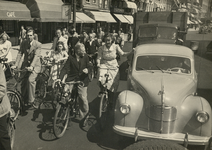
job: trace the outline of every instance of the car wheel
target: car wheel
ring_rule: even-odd
[[[144,140],[146,141],[141,141],[133,144],[125,148],[125,150],[151,150],[149,149],[156,150],[188,150],[188,149],[176,143],[171,142],[162,140]]]

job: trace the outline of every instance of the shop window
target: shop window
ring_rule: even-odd
[[[7,32],[8,33],[14,33],[14,30],[15,26],[13,21],[3,21],[3,30]]]

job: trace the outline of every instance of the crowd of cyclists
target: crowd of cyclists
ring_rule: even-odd
[[[71,92],[73,87],[72,82],[79,81],[83,83],[78,85],[78,94],[80,103],[79,104],[80,120],[84,118],[89,112],[89,108],[87,96],[87,88],[90,81],[92,81],[92,71],[97,79],[100,89],[107,87],[109,95],[109,102],[112,109],[114,104],[113,95],[117,91],[119,80],[119,68],[118,62],[120,55],[125,56],[132,52],[125,52],[122,50],[124,45],[124,35],[121,30],[117,34],[115,30],[111,33],[107,33],[103,32],[100,26],[96,34],[93,29],[90,33],[83,31],[82,34],[78,34],[75,28],[71,28],[69,33],[66,28],[60,28],[56,29],[56,35],[53,41],[51,49],[53,50],[44,57],[52,64],[47,85],[52,88],[55,82],[58,81],[65,83],[65,87],[64,89],[65,93]],[[22,70],[20,77],[23,79],[21,83],[21,93],[25,102],[25,104],[28,108],[33,107],[37,110],[38,106],[35,102],[36,80],[39,73],[42,72],[42,64],[43,56],[41,56],[41,45],[33,28],[29,27],[26,31],[22,26],[22,31],[20,37],[21,42],[20,45],[20,49],[15,60],[15,63],[12,64],[11,69],[17,69]],[[10,144],[10,140],[6,126],[7,126],[7,115],[11,107],[6,92],[7,91],[4,70],[7,68],[0,67],[0,72],[1,76],[0,81],[0,150],[7,150],[11,149]],[[0,59],[7,58],[6,62],[9,63],[13,59],[10,51],[11,47],[11,42],[9,41],[9,37],[6,32],[2,32],[0,36]],[[109,79],[106,86],[105,83],[105,73],[108,73]],[[102,95],[100,91],[99,96]]]

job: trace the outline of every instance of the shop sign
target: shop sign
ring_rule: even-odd
[[[62,19],[69,19],[70,21],[71,17],[71,5],[62,5]]]
[[[124,13],[124,9],[116,8],[114,8],[113,12],[114,10],[114,13]]]
[[[11,17],[15,18],[16,16],[15,17],[15,12],[7,12],[7,17],[13,18]]]

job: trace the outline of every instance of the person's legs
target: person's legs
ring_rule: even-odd
[[[28,92],[29,96],[29,102],[32,103],[34,102],[35,98],[36,83],[36,78],[38,74],[34,71],[30,74],[29,78],[28,82],[29,80],[29,94]]]
[[[80,85],[78,87],[79,101],[79,109],[80,117],[83,118],[84,118],[87,113],[88,113],[89,109],[89,107],[87,97],[87,87],[84,87]]]
[[[94,74],[95,78],[96,77],[97,73],[97,54],[94,54],[92,57],[94,66],[93,64]]]
[[[24,103],[27,104],[28,102],[29,97],[28,96],[28,89],[29,91],[28,87],[29,83],[28,85],[28,80],[29,76],[28,72],[24,72],[22,73],[20,78],[22,79],[21,86],[21,93],[23,97]]]
[[[0,150],[11,150],[11,147],[10,138],[8,134],[8,115],[4,115],[4,116],[0,118]]]

